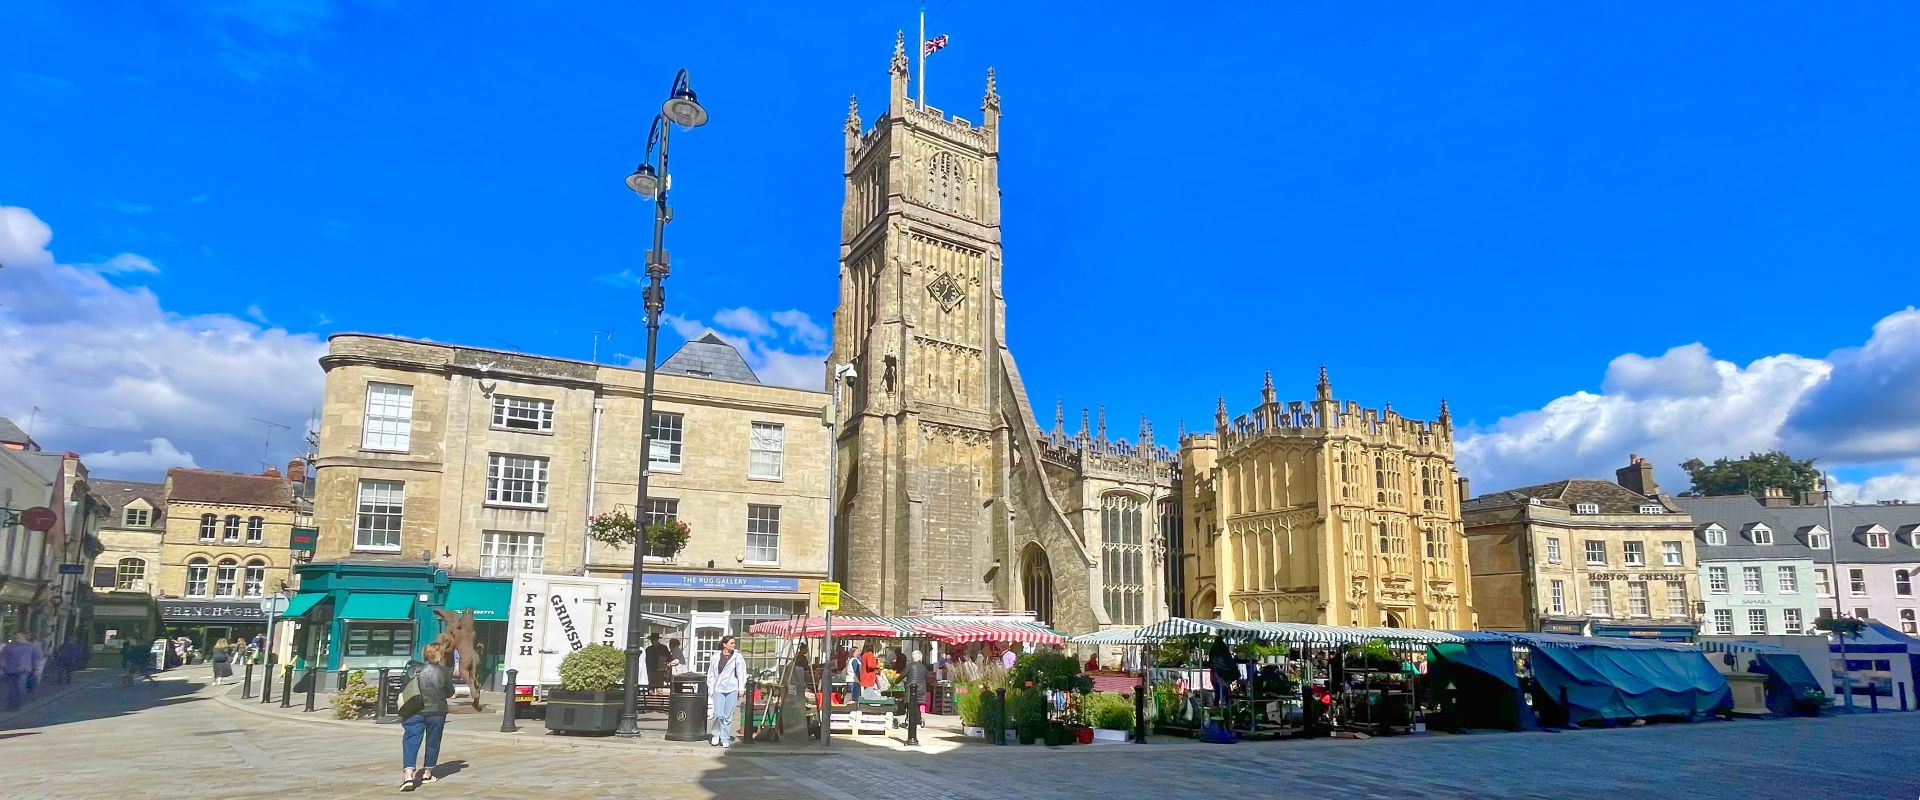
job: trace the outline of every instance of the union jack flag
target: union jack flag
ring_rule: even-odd
[[[949,42],[949,37],[943,34],[926,41],[924,44],[923,54],[930,54],[946,47]]]

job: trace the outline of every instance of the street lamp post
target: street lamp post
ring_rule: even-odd
[[[1840,537],[1835,527],[1832,499],[1831,476],[1823,472],[1821,478],[1827,519],[1829,560],[1833,595],[1835,623],[1842,619],[1839,585],[1842,579],[1838,569],[1837,548]],[[1839,647],[1842,685],[1839,690],[1847,712],[1852,713],[1851,672],[1848,657],[1845,631],[1834,633]]]
[[[673,214],[667,200],[670,187],[668,147],[671,128],[676,123],[688,129],[705,125],[708,115],[690,88],[689,75],[684,68],[677,73],[670,94],[650,126],[646,156],[625,182],[636,193],[654,200],[653,246],[646,254],[649,283],[643,294],[647,328],[638,477],[634,522],[636,530],[629,591],[624,696],[616,737],[638,737],[637,718],[643,617],[641,613],[644,560],[646,551],[645,516],[648,495],[651,424],[658,334],[664,303],[663,281],[670,273],[668,254],[664,247],[664,231]],[[657,142],[659,159],[657,171],[652,162]]]

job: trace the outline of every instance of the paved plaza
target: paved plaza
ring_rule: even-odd
[[[993,747],[929,738],[936,753],[838,739],[831,754],[742,747],[729,753],[698,746],[468,733],[446,737],[441,761],[458,772],[416,793],[415,797],[736,798],[843,800],[848,797],[919,798],[1457,797],[1810,798],[1916,798],[1920,787],[1920,714],[1884,714],[1814,719],[1758,720],[1555,733],[1432,735],[1359,741],[1325,740],[1212,746],[1186,742],[1072,747]],[[189,668],[164,674],[158,684],[127,687],[89,675],[70,694],[0,720],[0,797],[47,798],[318,795],[328,797],[372,797],[396,794],[398,728],[367,723],[329,723],[222,698],[232,687],[205,687],[206,671]]]

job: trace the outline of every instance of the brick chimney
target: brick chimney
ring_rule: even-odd
[[[1457,477],[1458,495],[1457,506],[1465,503],[1471,499],[1470,487],[1468,478],[1464,476]]]
[[[263,476],[276,478],[281,477],[281,473],[277,468],[269,466],[262,474]]]
[[[1786,508],[1793,506],[1793,500],[1785,488],[1781,487],[1764,487],[1761,503],[1764,508]]]
[[[1653,468],[1648,460],[1635,454],[1630,454],[1629,465],[1616,470],[1616,482],[1624,488],[1646,497],[1654,497],[1660,492],[1653,476]]]
[[[293,483],[304,483],[305,475],[305,465],[303,460],[297,458],[289,461],[287,466],[286,475],[289,481]]]

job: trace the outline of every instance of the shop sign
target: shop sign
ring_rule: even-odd
[[[293,527],[291,533],[289,549],[295,551],[306,551],[311,552],[316,550],[318,532],[318,528],[302,527]]]
[[[1626,573],[1622,572],[1606,573],[1597,572],[1589,575],[1589,579],[1602,581],[1619,580],[1681,581],[1688,577],[1688,573]]]
[[[64,563],[59,565],[59,574],[64,575],[80,575],[85,573],[85,566],[81,564],[66,564]]]
[[[268,618],[259,601],[229,602],[204,602],[169,600],[158,600],[161,619],[170,622],[265,622]]]
[[[642,588],[732,591],[799,592],[799,580],[795,578],[752,576],[663,573],[643,572]]]

